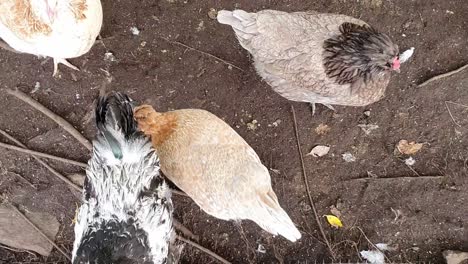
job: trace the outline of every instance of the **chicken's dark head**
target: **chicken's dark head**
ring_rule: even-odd
[[[352,83],[358,78],[371,78],[375,75],[384,72],[399,71],[400,65],[398,46],[385,34],[379,32],[373,28],[366,25],[362,26],[350,23],[343,23],[340,27],[340,34],[324,41],[324,65],[328,77],[335,79],[339,84]]]

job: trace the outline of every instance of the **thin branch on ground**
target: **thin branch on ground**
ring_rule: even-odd
[[[423,179],[439,179],[445,177],[443,176],[418,176],[414,177],[408,176],[396,176],[394,177],[380,177],[374,178],[376,177],[370,177],[356,178],[345,180],[345,182],[352,181],[359,181],[378,180],[387,180],[389,181],[397,179],[398,180],[404,180]]]
[[[291,109],[293,117],[295,134],[297,143],[297,147],[299,152],[302,169],[304,181],[309,201],[313,210],[314,216],[322,236],[325,242],[333,260],[335,260],[335,256],[331,245],[327,237],[323,228],[319,217],[313,200],[311,195],[307,177],[303,156],[300,143],[296,117],[294,108],[291,104]]]
[[[232,263],[228,261],[217,254],[206,248],[198,244],[181,236],[177,235],[177,239],[196,248],[205,253],[216,259],[222,263],[226,264],[230,264]]]
[[[199,236],[196,235],[177,220],[178,219],[173,218],[173,224],[174,228],[181,232],[184,236],[188,237],[198,242],[199,240]]]
[[[12,172],[10,171],[9,173],[14,175],[14,176],[19,178],[21,179],[34,189],[37,190],[37,187],[28,180],[21,175],[17,173]]]
[[[177,195],[185,197],[189,197],[186,193],[175,189],[171,189],[171,192]]]
[[[76,129],[68,122],[64,119],[53,112],[32,98],[28,95],[17,89],[6,89],[7,93],[14,96],[19,99],[27,103],[50,118],[70,134],[76,139],[84,146],[90,151],[92,150],[92,144]]]
[[[417,177],[421,177],[421,175],[413,168],[409,165],[405,163],[405,164]]]
[[[33,256],[36,257],[36,255],[30,251],[26,250],[17,249],[13,248],[0,244],[0,248],[2,248],[13,252],[24,253],[24,252],[28,253]]]
[[[209,53],[202,51],[187,45],[178,41],[173,41],[163,37],[159,37],[162,39],[172,44],[178,45],[182,47],[186,48],[190,50],[195,51],[207,56],[215,59],[227,65],[237,69],[240,71],[244,72],[245,71],[241,68],[228,61],[227,61]]]
[[[54,169],[45,162],[39,158],[33,155],[32,156],[35,160],[46,168],[57,177],[61,180],[68,184],[76,190],[81,191],[81,187],[75,184],[66,177],[61,174]],[[28,149],[27,147],[15,138],[6,132],[0,129],[0,133],[13,142],[24,149]]]
[[[351,229],[357,228],[355,229],[358,229],[370,245],[372,245],[373,248],[378,251],[382,253],[385,257],[388,263],[392,263],[391,262],[385,254],[371,241],[360,227],[356,226],[352,227]]]
[[[62,253],[65,258],[67,258],[67,260],[71,261],[71,259],[68,255],[67,253],[66,253],[53,241],[41,230],[30,220],[29,220],[27,216],[20,211],[17,207],[11,204],[9,204],[9,208],[10,207],[26,221],[32,227],[43,237],[52,245],[61,253]]]
[[[447,109],[450,116],[455,125],[458,125],[456,126],[461,127],[461,125],[457,122],[456,121],[453,115],[452,114],[452,113],[449,107],[448,106],[447,102],[449,101],[445,101],[445,103],[446,109]]]
[[[44,158],[56,160],[65,163],[72,165],[78,166],[84,168],[88,167],[86,163],[84,163],[80,162],[52,155],[28,149],[18,147],[8,144],[0,142],[0,147],[16,151],[34,156],[36,156]],[[0,129],[0,133],[2,133]]]
[[[455,70],[442,74],[432,77],[422,83],[418,85],[418,87],[422,87],[428,85],[428,84],[433,82],[444,78],[449,77],[462,71],[467,68],[468,68],[468,64],[465,65]]]

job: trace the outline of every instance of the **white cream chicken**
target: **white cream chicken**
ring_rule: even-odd
[[[58,64],[61,63],[75,70],[79,69],[67,61],[67,59],[78,57],[88,52],[94,44],[102,26],[103,14],[100,0],[0,0],[0,38],[16,51],[40,56],[53,58],[54,64],[54,76],[57,74]]]

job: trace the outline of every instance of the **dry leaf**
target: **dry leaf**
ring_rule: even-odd
[[[323,124],[319,124],[315,129],[316,134],[320,135],[324,135],[328,133],[331,129],[328,125],[321,123]]]
[[[421,143],[410,142],[410,143],[406,140],[400,140],[397,146],[398,151],[403,154],[410,155],[417,153],[422,147],[424,145]]]
[[[322,145],[317,145],[319,146],[315,146],[306,156],[311,156],[309,155],[316,157],[321,157],[329,153],[330,147]]]
[[[328,223],[332,226],[336,228],[340,228],[344,226],[343,225],[340,219],[337,217],[333,215],[325,215],[325,216],[327,219]]]

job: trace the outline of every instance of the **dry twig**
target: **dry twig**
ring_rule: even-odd
[[[321,223],[313,200],[311,195],[309,186],[305,167],[299,137],[295,112],[294,108],[291,104],[291,109],[293,117],[295,134],[297,143],[297,147],[299,152],[300,158],[303,174],[304,181],[306,188],[307,194],[317,223],[322,236],[325,242],[333,260],[335,259],[335,256],[331,245],[325,233]]]
[[[18,147],[8,144],[0,142],[0,147],[6,148],[12,150],[32,155],[33,156],[43,157],[44,158],[56,160],[61,162],[85,168],[86,168],[88,164],[80,162],[52,155],[32,150],[24,148]]]
[[[358,229],[370,245],[373,245],[371,246],[375,248],[374,249],[382,253],[385,257],[388,263],[392,263],[391,262],[385,254],[383,254],[383,252],[371,241],[360,227],[356,226],[355,226],[350,229],[354,229],[354,228]]]
[[[356,178],[345,180],[346,182],[349,181],[359,181],[378,180],[387,180],[389,181],[397,179],[398,180],[404,180],[423,179],[439,179],[445,177],[443,176],[417,176],[413,177],[409,176],[398,176],[394,177],[372,177]]]
[[[177,219],[173,218],[173,224],[174,228],[181,232],[183,235],[189,237],[194,240],[198,242],[199,240],[199,236],[193,234],[193,232],[191,231],[178,221]]]
[[[22,179],[25,182],[34,189],[37,190],[37,187],[28,180],[21,175],[17,173],[12,172],[8,172],[18,178]]]
[[[177,239],[196,248],[205,253],[216,259],[222,263],[227,264],[231,264],[231,263],[212,251],[192,241],[178,235],[177,234]]]
[[[33,155],[31,156],[39,163],[45,167],[52,173],[56,176],[61,180],[68,184],[76,190],[81,191],[81,188],[77,185],[72,182],[66,177],[61,174],[51,167],[48,164],[37,157]],[[0,130],[0,134],[4,135],[7,138],[12,141],[16,144],[24,149],[27,149],[27,147],[19,141],[12,136],[10,135],[6,132],[2,130]]]
[[[432,77],[422,83],[418,85],[418,87],[422,87],[427,85],[432,82],[448,77],[449,77],[462,71],[467,68],[468,68],[468,64],[465,65],[455,70],[442,74]]]
[[[52,245],[61,253],[62,253],[65,258],[67,258],[67,260],[71,261],[71,259],[68,255],[67,253],[66,253],[53,241],[42,231],[32,222],[26,217],[26,215],[21,212],[16,206],[9,204],[9,208],[10,207],[26,221],[32,227]]]
[[[181,191],[175,189],[171,189],[171,192],[177,195],[184,197],[189,197],[187,194]]]
[[[14,96],[19,99],[27,103],[50,118],[54,121],[60,126],[74,137],[84,146],[90,151],[92,150],[92,146],[90,142],[78,131],[68,122],[64,119],[51,111],[47,108],[32,98],[28,95],[17,89],[6,89],[7,93]]]
[[[198,52],[207,56],[215,59],[218,60],[227,65],[237,69],[240,71],[244,72],[244,70],[237,66],[232,63],[218,57],[209,53],[202,51],[187,45],[178,41],[173,41],[163,37],[159,37],[162,39],[172,44],[178,45],[182,47],[186,48],[190,50]]]

